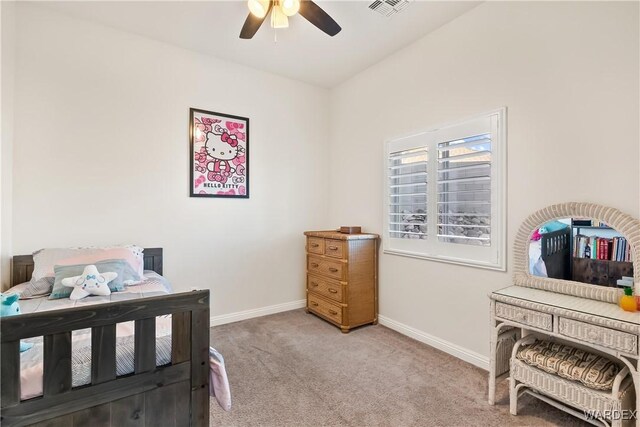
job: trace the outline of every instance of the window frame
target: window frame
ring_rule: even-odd
[[[383,253],[501,271],[506,271],[506,237],[507,223],[506,219],[507,199],[507,108],[503,107],[483,113],[391,139],[384,141],[383,156],[383,177],[384,181],[383,200]],[[487,247],[437,241],[437,197],[438,143],[458,136],[471,137],[478,124],[488,119],[491,136],[491,245]],[[419,239],[390,238],[390,175],[388,165],[390,152],[427,146],[427,238],[423,240]]]

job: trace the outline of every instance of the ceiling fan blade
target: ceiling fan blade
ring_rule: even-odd
[[[314,2],[310,0],[301,0],[299,13],[306,19],[315,26],[330,36],[334,36],[340,32],[341,28],[334,19],[330,16]]]
[[[270,12],[272,7],[272,3],[270,3],[267,12],[263,18],[259,18],[251,13],[249,13],[241,30],[239,38],[243,39],[251,39],[256,33],[263,23]]]

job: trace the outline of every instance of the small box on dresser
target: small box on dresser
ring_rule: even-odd
[[[346,234],[335,231],[306,231],[307,271],[306,289],[307,293],[307,311],[312,313],[337,326],[345,333],[357,326],[377,323],[378,300],[377,293],[378,235],[365,233]]]

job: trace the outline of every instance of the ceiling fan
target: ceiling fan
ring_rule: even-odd
[[[271,26],[274,28],[288,28],[288,18],[298,13],[315,26],[330,36],[334,36],[341,31],[341,27],[322,9],[317,4],[310,0],[248,0],[248,5],[250,12],[247,17],[240,33],[240,38],[245,39],[251,39],[261,26],[269,12],[271,12]]]

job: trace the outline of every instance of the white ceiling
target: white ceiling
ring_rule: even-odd
[[[333,87],[476,6],[480,2],[454,1],[412,1],[400,14],[387,18],[367,8],[370,1],[327,1],[317,0],[318,4],[344,28],[336,37],[329,37],[298,15],[290,19],[290,28],[277,31],[277,42],[274,42],[275,32],[266,21],[252,40],[241,40],[238,36],[248,11],[245,1],[191,1],[187,2],[157,1],[130,2],[126,1],[55,1],[43,3],[48,7],[76,17],[86,19],[231,61],[324,87]]]

